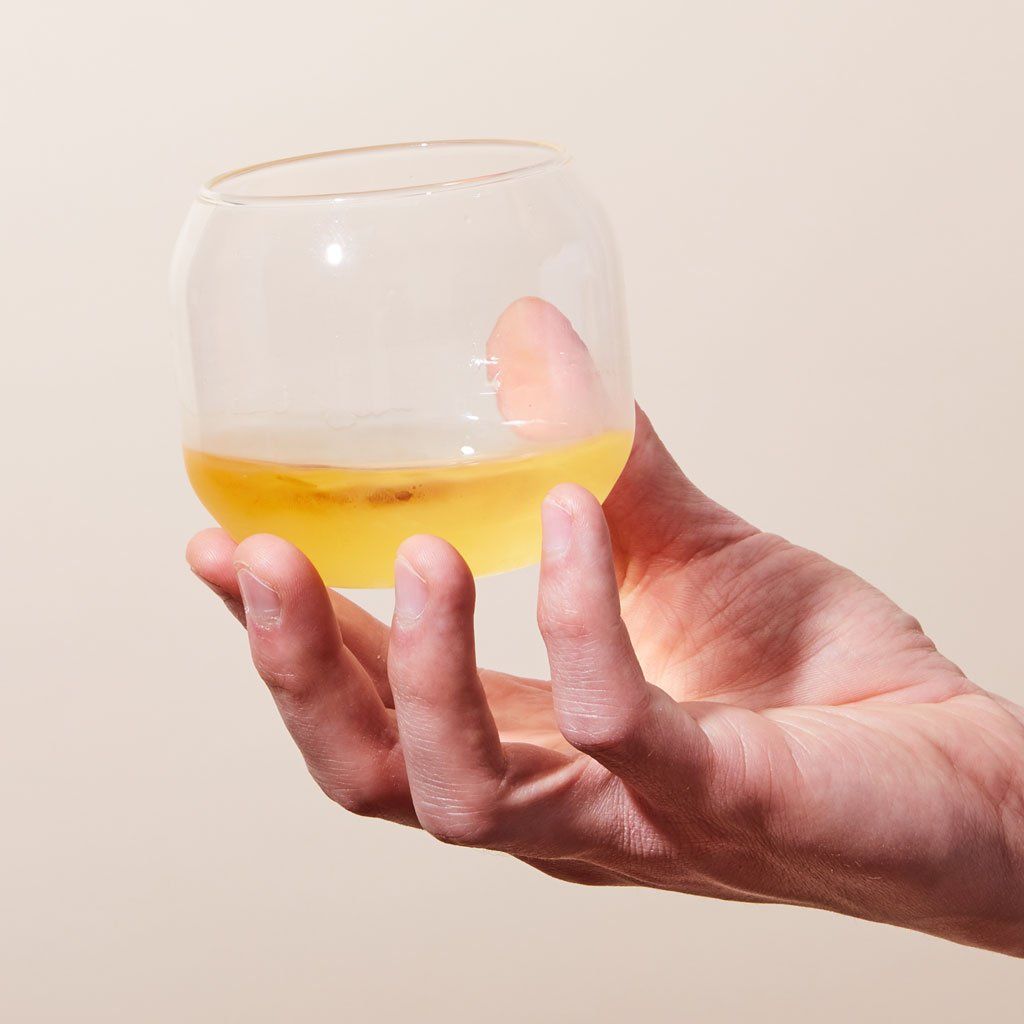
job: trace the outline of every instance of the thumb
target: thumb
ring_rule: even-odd
[[[758,532],[756,528],[711,499],[693,484],[667,450],[644,412],[637,406],[633,448],[625,467],[603,506],[617,557],[627,565],[635,558],[648,562],[655,555],[670,555],[675,563],[684,563],[699,554],[708,553]]]

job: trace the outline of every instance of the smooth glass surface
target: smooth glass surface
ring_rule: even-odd
[[[547,489],[564,479],[579,482],[604,498],[628,455],[633,422],[626,329],[616,255],[602,213],[577,180],[564,151],[530,142],[470,141],[378,147],[283,160],[220,176],[202,190],[182,229],[171,274],[179,340],[186,464],[194,490],[212,514],[237,540],[254,532],[276,532],[305,550],[330,586],[388,586],[396,546],[411,533],[433,532],[455,543],[477,575],[516,568],[539,557],[539,503]]]

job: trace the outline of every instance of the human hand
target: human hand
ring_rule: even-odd
[[[1024,956],[1024,710],[979,689],[937,651],[917,622],[857,576],[822,557],[754,528],[708,499],[686,479],[640,413],[633,454],[604,509],[583,489],[563,484],[546,499],[538,618],[550,661],[551,683],[477,669],[473,638],[474,583],[459,554],[438,538],[413,537],[401,547],[396,570],[396,610],[391,630],[324,585],[302,554],[278,538],[256,535],[236,546],[222,530],[203,531],[189,545],[189,563],[248,628],[252,656],[314,778],[331,798],[354,812],[421,826],[447,842],[503,850],[557,878],[592,884],[635,884],[731,899],[801,904],[881,921]]]

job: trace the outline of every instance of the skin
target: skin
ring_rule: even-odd
[[[474,580],[457,552],[437,537],[412,537],[401,546],[396,567],[396,611],[390,629],[326,587],[301,553],[279,538],[260,534],[237,545],[221,530],[202,531],[188,546],[189,564],[247,628],[253,659],[315,780],[334,801],[352,811],[424,828],[445,842],[502,850],[557,878],[586,884],[639,885],[721,898],[812,906],[919,930],[964,943],[1024,957],[1024,710],[979,688],[937,651],[916,621],[855,574],[741,520],[693,487],[640,413],[630,462],[604,507],[579,486],[559,485],[543,503],[544,541],[538,619],[550,661],[550,683],[477,668],[473,638]]]

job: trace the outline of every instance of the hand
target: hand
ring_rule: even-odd
[[[864,581],[820,556],[754,528],[707,498],[686,479],[640,413],[633,456],[604,508],[580,487],[561,485],[545,501],[539,621],[550,662],[551,683],[477,669],[473,636],[474,583],[459,554],[438,538],[414,537],[401,546],[396,569],[396,610],[391,630],[324,586],[304,555],[278,538],[256,535],[236,546],[223,531],[204,531],[189,544],[188,561],[248,628],[252,656],[314,778],[330,797],[354,812],[421,826],[447,842],[501,849],[557,878],[593,884],[635,884],[731,899],[802,904],[886,922],[1024,956],[1024,711],[979,689],[937,651],[917,622]]]

